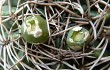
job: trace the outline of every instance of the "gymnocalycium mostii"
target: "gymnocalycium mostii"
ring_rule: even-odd
[[[25,40],[26,41],[29,43],[43,43],[47,41],[49,37],[47,36],[49,36],[48,31],[46,20],[39,15],[31,16],[33,15],[29,16],[24,20],[24,22],[22,24],[21,29],[21,33],[23,37]]]
[[[74,26],[69,32],[67,36],[67,45],[72,49],[76,51],[78,51],[82,49],[84,45],[86,45],[87,44],[90,37],[90,34],[88,30],[80,26]]]

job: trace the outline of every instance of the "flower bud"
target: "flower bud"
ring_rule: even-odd
[[[82,27],[78,26],[74,26],[69,32],[67,38],[67,43],[70,48],[76,51],[78,51],[82,49],[84,45],[86,45],[88,42],[90,35],[88,30]]]
[[[49,36],[48,31],[46,20],[41,17],[40,15],[35,15],[37,16],[28,16],[24,21],[21,27],[21,33],[23,37],[27,42],[32,43],[43,43],[47,41],[48,39],[48,34]]]

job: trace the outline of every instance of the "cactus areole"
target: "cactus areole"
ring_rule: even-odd
[[[86,45],[88,42],[90,35],[88,30],[82,27],[78,26],[74,26],[69,32],[67,38],[67,43],[70,48],[76,51],[78,51],[82,49],[84,45]]]
[[[39,15],[34,15],[36,16],[28,16],[24,21],[21,27],[21,33],[23,37],[27,42],[32,43],[43,43],[47,41],[48,39],[48,32],[46,20]]]

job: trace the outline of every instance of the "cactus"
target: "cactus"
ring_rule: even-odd
[[[109,35],[110,31],[109,17],[110,19],[109,12],[109,3],[105,0],[100,0],[96,2],[95,0],[80,0],[76,1],[68,0],[38,0],[37,1],[33,0],[15,0],[17,1],[11,0],[0,0],[1,5],[0,6],[1,11],[0,18],[2,18],[2,21],[0,21],[0,69],[3,70],[59,70],[64,69],[69,70],[67,69],[74,70],[96,70],[94,69],[103,70],[109,70],[110,63],[109,62],[110,50],[109,45],[110,39]],[[6,2],[1,2],[4,1]],[[1,4],[4,3],[3,5]]]

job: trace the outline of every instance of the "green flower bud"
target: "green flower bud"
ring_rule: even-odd
[[[69,32],[67,38],[67,43],[70,48],[76,51],[78,51],[82,49],[84,45],[86,45],[88,42],[88,38],[89,40],[90,35],[88,30],[82,27],[78,26],[74,26]]]
[[[27,42],[32,43],[43,43],[47,41],[48,39],[49,33],[48,35],[48,30],[46,20],[41,17],[40,15],[35,15],[37,16],[28,16],[24,21],[21,27],[21,33],[23,37]]]

